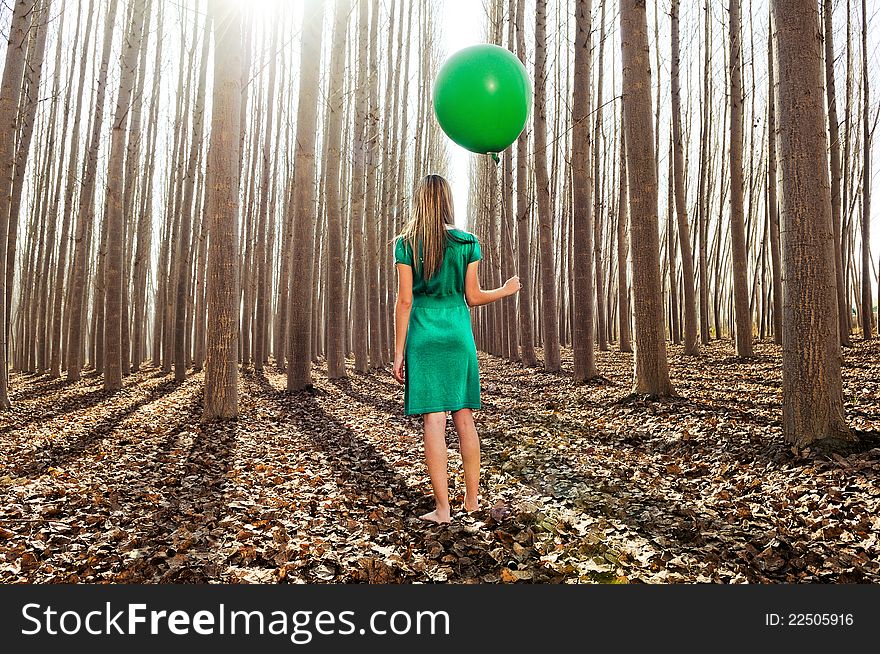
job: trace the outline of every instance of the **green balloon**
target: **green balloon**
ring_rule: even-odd
[[[490,44],[479,44],[462,49],[449,57],[438,72],[433,89],[434,110],[439,124],[443,130],[454,142],[475,153],[499,153],[515,141],[526,125],[532,102],[532,87],[525,68],[516,56],[504,48]]]

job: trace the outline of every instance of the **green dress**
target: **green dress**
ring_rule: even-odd
[[[464,294],[467,264],[481,259],[481,250],[476,236],[462,230],[447,228],[447,244],[441,267],[430,280],[425,281],[420,274],[421,266],[413,266],[412,246],[400,238],[396,239],[394,251],[395,261],[413,267],[413,299],[405,344],[405,380],[404,409],[406,415],[458,410],[464,408],[481,409],[478,363],[469,310]]]

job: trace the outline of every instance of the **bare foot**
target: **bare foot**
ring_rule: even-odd
[[[479,498],[472,499],[465,495],[463,506],[464,510],[471,513],[475,512],[479,510]]]
[[[419,519],[427,522],[431,522],[439,524],[447,524],[451,522],[449,511],[442,512],[439,510],[435,510],[419,517]]]

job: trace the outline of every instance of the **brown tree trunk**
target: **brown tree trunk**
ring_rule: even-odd
[[[331,379],[345,377],[344,312],[343,277],[345,266],[342,232],[342,209],[340,195],[340,165],[343,110],[343,81],[346,47],[347,26],[351,0],[336,0],[330,67],[330,87],[328,96],[327,159],[323,167],[328,227],[326,241],[328,252],[327,284],[325,290],[327,303],[325,315],[328,329],[326,346],[328,375]]]
[[[632,352],[631,333],[631,310],[629,298],[628,266],[629,256],[629,213],[627,168],[624,113],[621,106],[620,117],[619,175],[618,186],[617,254],[618,266],[617,272],[618,292],[618,299],[619,347],[621,352]]]
[[[730,82],[730,220],[732,273],[734,297],[734,310],[736,325],[736,350],[739,357],[749,358],[753,356],[751,315],[749,309],[748,277],[748,263],[744,219],[743,196],[743,108],[741,34],[741,9],[740,0],[729,0]]]
[[[870,262],[870,223],[871,215],[870,211],[871,161],[871,130],[869,126],[869,102],[870,96],[867,45],[867,24],[868,20],[866,0],[862,0],[862,79],[863,87],[862,91],[863,147],[861,233],[861,320],[863,337],[866,341],[872,337],[872,321],[873,315],[871,289],[871,282],[872,272]]]
[[[122,311],[123,258],[124,246],[124,208],[123,198],[124,152],[127,140],[127,130],[130,107],[137,69],[137,60],[140,49],[146,6],[145,0],[134,0],[128,33],[120,56],[120,84],[112,128],[109,161],[107,195],[107,255],[104,284],[105,290],[104,346],[105,354],[104,390],[119,390],[122,386],[122,323],[129,318]]]
[[[828,123],[830,142],[831,199],[832,205],[832,225],[834,233],[834,248],[839,324],[842,345],[850,345],[850,310],[846,299],[841,242],[841,179],[840,142],[838,122],[834,66],[833,13],[833,0],[823,0],[824,22],[825,83],[828,112]]]
[[[777,126],[782,184],[782,218],[785,237],[783,257],[784,292],[783,359],[783,432],[787,441],[801,447],[820,441],[835,447],[855,439],[850,435],[844,416],[831,217],[831,204],[824,101],[821,91],[823,83],[822,49],[816,3],[812,0],[772,0],[778,79],[776,88],[778,116]]]
[[[553,221],[547,165],[546,85],[547,79],[546,32],[546,20],[547,0],[537,0],[536,5],[535,40],[534,139],[534,161],[536,190],[539,219],[539,235],[541,264],[543,341],[544,363],[545,369],[552,372],[560,370],[559,326],[557,316],[557,286],[553,244]]]
[[[773,40],[771,37],[768,41],[768,123],[770,127],[768,142],[768,208],[771,260],[771,278],[773,298],[772,314],[773,318],[773,337],[776,344],[781,345],[783,336],[783,311],[782,306],[783,300],[782,271],[779,214],[777,195],[777,154],[776,131],[775,90],[775,65],[773,47]]]
[[[69,310],[69,327],[67,348],[68,356],[68,380],[77,382],[81,377],[84,340],[83,333],[85,320],[84,307],[86,292],[86,279],[89,242],[93,218],[93,205],[101,131],[103,122],[104,106],[111,45],[113,40],[113,27],[119,0],[110,0],[105,21],[102,52],[97,82],[97,90],[91,129],[79,202]]]
[[[299,104],[297,108],[293,209],[296,217],[294,230],[291,236],[291,262],[288,333],[287,391],[297,391],[311,386],[311,364],[312,310],[314,301],[313,282],[315,271],[314,243],[316,232],[315,164],[316,154],[317,108],[320,80],[323,0],[307,0],[303,16],[301,52]]]
[[[623,73],[623,102],[625,121],[632,249],[633,300],[635,304],[635,363],[633,393],[662,396],[675,394],[669,377],[664,331],[663,308],[659,256],[658,211],[658,187],[655,162],[649,52],[644,0],[621,0],[620,20]]]
[[[600,163],[603,156],[603,80],[604,67],[605,15],[606,0],[600,0],[601,6],[598,51],[597,81],[593,159],[593,179],[598,186],[593,196],[594,209],[591,222],[594,232],[592,241],[596,306],[596,322],[595,329],[599,351],[608,351],[608,326],[604,287],[605,263],[603,259],[602,241],[604,214],[600,181],[601,175]]]
[[[52,308],[52,322],[50,378],[60,378],[62,359],[63,309],[64,291],[70,287],[64,283],[67,276],[67,260],[71,245],[69,241],[72,214],[73,195],[78,174],[78,159],[79,149],[75,139],[71,145],[67,170],[67,179],[64,198],[61,235],[53,287]],[[92,0],[86,9],[86,23],[80,60],[76,99],[73,106],[69,107],[64,119],[64,132],[66,133],[67,119],[71,112],[74,116],[72,134],[79,134],[82,113],[82,99],[94,11]],[[68,82],[72,84],[73,66],[71,66],[71,75]]]
[[[672,118],[674,158],[674,186],[675,204],[683,280],[684,336],[684,354],[689,355],[698,355],[696,293],[694,279],[694,266],[686,203],[684,157],[684,150],[681,119],[680,83],[679,4],[679,0],[672,0],[670,12],[671,18],[671,47],[672,51],[671,74]]]
[[[575,46],[572,110],[572,130],[573,248],[580,253],[589,252],[593,249],[592,200],[591,196],[593,183],[590,173],[591,143],[589,118],[591,75],[591,0],[578,0],[576,6]],[[572,333],[574,377],[575,382],[584,382],[597,376],[594,347],[593,300],[593,272],[589,256],[577,256],[572,263],[574,288],[573,329]]]
[[[16,154],[15,141],[18,119],[17,112],[20,102],[29,28],[35,4],[35,0],[17,0],[13,10],[2,80],[0,84],[0,271],[5,271],[7,266],[6,235],[9,229],[11,195]],[[0,309],[0,328],[2,335],[0,346],[0,409],[10,408],[8,393],[8,346],[5,326],[8,320],[6,309],[5,295],[12,289],[7,289],[4,274],[0,296],[3,300]]]
[[[351,194],[350,227],[353,250],[351,274],[354,278],[351,285],[353,316],[352,340],[355,359],[355,369],[359,372],[366,372],[368,368],[368,333],[370,326],[368,322],[365,259],[364,226],[366,202],[364,196],[366,188],[366,134],[369,109],[369,75],[368,70],[369,38],[369,0],[359,0],[357,48],[357,79],[355,87],[353,137],[351,164]]]
[[[666,262],[667,280],[669,292],[669,308],[668,317],[670,340],[676,344],[681,344],[679,313],[679,303],[677,277],[676,243],[674,231],[674,167],[673,140],[670,133],[667,157],[667,204],[665,237],[666,251]]]
[[[198,87],[192,125],[191,143],[184,183],[183,200],[180,211],[180,222],[177,240],[175,292],[174,326],[174,373],[176,382],[185,379],[187,366],[187,305],[190,297],[191,251],[190,247],[195,186],[198,166],[203,138],[204,110],[206,90],[207,67],[210,24],[213,15],[209,12],[206,16],[203,37],[203,44],[199,67]],[[195,48],[197,33],[195,33],[193,47]]]
[[[51,0],[41,0],[34,8],[35,16],[31,19],[35,26],[32,30],[24,75],[24,90],[18,114],[19,130],[7,231],[6,262],[5,310],[6,320],[6,342],[9,336],[9,323],[15,275],[19,218],[27,164],[33,135],[45,54],[47,27],[50,19]]]
[[[238,342],[238,247],[240,114],[242,53],[241,4],[235,0],[210,0],[209,8],[214,34],[214,57],[211,138],[206,178],[207,212],[210,233],[207,283],[208,307],[203,420],[236,418],[238,412],[238,377],[237,358]]]
[[[528,127],[522,131],[516,141],[516,253],[522,291],[516,295],[519,306],[519,321],[520,355],[524,366],[531,368],[536,367],[534,321],[532,307],[532,295],[534,291],[531,261],[529,254],[529,245],[531,238],[529,227],[529,219],[531,204],[529,196],[529,180],[527,171],[529,144]],[[524,65],[526,61],[525,14],[525,0],[516,0],[516,55]]]
[[[266,109],[266,120],[262,153],[262,166],[260,198],[254,258],[257,270],[256,280],[257,284],[255,296],[255,316],[252,335],[254,344],[254,369],[261,372],[268,355],[268,306],[271,295],[267,255],[271,250],[271,246],[267,245],[268,238],[267,225],[269,218],[269,201],[273,186],[271,171],[271,162],[272,132],[274,123],[277,69],[276,63],[279,57],[273,55],[269,64],[269,70]],[[276,53],[278,45],[279,25],[271,27],[272,32],[270,52]]]
[[[698,261],[700,305],[700,323],[701,343],[708,344],[710,340],[709,310],[708,249],[708,217],[710,208],[709,171],[711,164],[710,144],[711,138],[711,88],[710,65],[711,37],[709,11],[709,2],[707,0],[704,7],[703,78],[701,109],[702,113],[700,151],[700,166],[698,188],[698,224],[697,229],[699,241]]]
[[[138,209],[138,219],[136,232],[137,244],[132,268],[133,284],[132,310],[133,315],[132,346],[132,370],[137,372],[146,358],[145,339],[146,330],[145,319],[146,287],[152,248],[152,221],[153,213],[151,204],[155,166],[160,84],[164,26],[163,15],[163,4],[159,2],[157,20],[158,29],[153,72],[154,78],[148,122],[149,126],[146,145],[147,161],[141,182],[141,196]],[[155,311],[154,318],[159,313]]]

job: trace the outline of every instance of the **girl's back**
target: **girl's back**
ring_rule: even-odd
[[[451,302],[454,298],[464,304],[465,275],[468,264],[481,258],[480,247],[475,234],[447,226],[448,237],[441,266],[429,280],[425,280],[421,273],[421,266],[413,265],[412,249],[410,244],[402,239],[398,239],[395,248],[395,260],[400,263],[404,263],[413,267],[413,306],[429,304],[434,300],[441,303]],[[421,260],[421,247],[419,247],[419,254]]]

